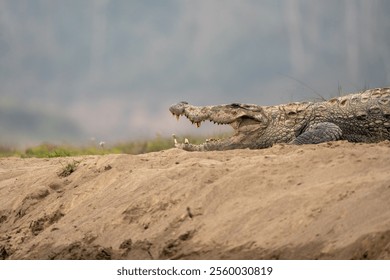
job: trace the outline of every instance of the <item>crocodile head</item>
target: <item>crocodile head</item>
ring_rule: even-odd
[[[264,110],[261,106],[249,104],[243,104],[235,103],[227,105],[207,106],[202,107],[190,105],[186,102],[181,102],[171,106],[169,110],[178,120],[180,116],[184,116],[199,128],[203,121],[209,121],[221,125],[230,125],[234,130],[233,136],[223,139],[209,139],[202,144],[198,145],[190,144],[186,138],[185,143],[178,143],[174,135],[175,146],[182,149],[190,151],[219,150],[223,150],[243,148],[255,148],[255,138],[261,137],[261,136],[267,127],[269,122]]]

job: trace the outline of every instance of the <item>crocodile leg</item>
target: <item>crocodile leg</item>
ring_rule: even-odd
[[[316,144],[325,142],[332,141],[340,140],[342,136],[342,131],[339,126],[333,123],[329,122],[323,122],[311,126],[307,129],[301,134],[297,136],[294,140],[289,143],[292,144],[300,145],[304,144]]]

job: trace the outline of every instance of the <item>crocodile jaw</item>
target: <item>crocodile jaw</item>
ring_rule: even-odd
[[[207,139],[204,143],[196,145],[197,144],[191,144],[187,138],[185,139],[183,143],[178,143],[178,142],[175,135],[173,134],[174,143],[175,147],[181,149],[189,151],[206,151],[219,150],[223,150],[232,149],[231,145],[228,145],[232,142],[228,139]]]
[[[236,104],[226,105],[212,106],[198,107],[190,105],[186,102],[181,102],[173,105],[169,108],[170,112],[179,120],[180,116],[184,116],[199,128],[203,122],[207,120],[219,125],[230,125],[234,130],[233,136],[223,139],[208,139],[202,144],[198,145],[190,144],[186,138],[183,144],[177,142],[176,136],[173,136],[174,138],[175,147],[190,151],[224,150],[243,148],[250,148],[253,143],[246,143],[245,139],[247,135],[257,130],[259,135],[262,133],[258,130],[263,130],[266,126],[263,114],[259,114],[259,108],[243,108]]]
[[[221,139],[206,139],[204,143],[200,144],[191,144],[189,140],[186,137],[183,143],[179,143],[175,135],[173,133],[174,144],[176,148],[178,148],[189,151],[202,151],[221,150],[225,150],[232,149],[232,143],[241,143],[234,138],[239,134],[238,129],[239,125],[239,121],[235,121],[228,123],[221,122],[209,120],[209,121],[219,125],[230,125],[234,129],[233,136]],[[198,129],[205,120],[197,121],[192,121],[186,116]],[[173,114],[179,121],[181,115]]]
[[[189,105],[187,102],[181,102],[171,106],[169,109],[173,116],[175,116],[179,121],[180,116],[184,116],[194,124],[198,127],[200,127],[202,122],[207,121],[207,120],[216,124],[222,125],[229,124],[235,129],[238,127],[236,122],[236,118],[241,116],[230,117],[230,115],[225,112],[218,112],[213,108],[218,106],[212,106],[198,107]]]

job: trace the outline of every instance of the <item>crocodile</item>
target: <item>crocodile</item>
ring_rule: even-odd
[[[197,145],[189,143],[187,139],[183,143],[179,143],[173,134],[175,147],[190,151],[203,151],[241,149],[258,149],[267,148],[279,143],[283,143],[300,145],[305,144],[316,144],[329,141],[346,140],[352,142],[361,142],[372,143],[386,140],[390,140],[390,88],[375,88],[319,102],[297,102],[274,106],[264,106],[236,103],[212,106],[194,106],[186,102],[180,102],[170,107],[170,112],[178,118],[183,115],[198,127],[206,120],[218,124],[231,125],[234,130],[233,136],[223,139],[208,139],[202,144]]]

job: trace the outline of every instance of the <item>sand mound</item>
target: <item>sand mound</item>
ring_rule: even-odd
[[[238,150],[219,152],[187,152],[175,149],[135,156],[127,155],[90,156],[73,158],[37,159],[0,158],[0,259],[318,259],[390,259],[390,143],[368,144],[355,144],[343,142],[334,142],[317,145],[294,146],[280,145],[265,150]],[[75,171],[68,169],[74,164]]]

